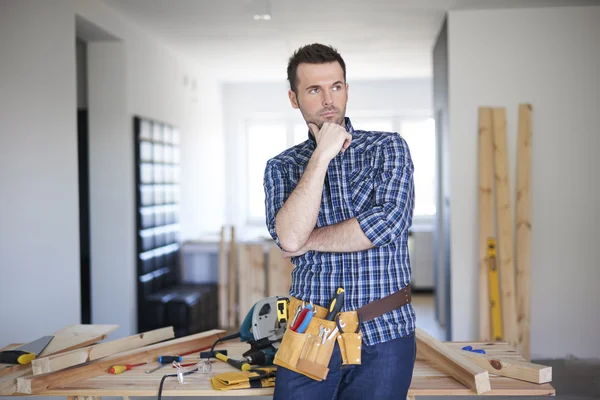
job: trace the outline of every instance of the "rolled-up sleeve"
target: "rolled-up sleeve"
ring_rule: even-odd
[[[269,160],[266,165],[264,179],[265,203],[266,221],[267,229],[277,245],[283,250],[276,232],[275,220],[277,214],[289,196],[291,192],[284,168],[276,160]]]
[[[362,230],[369,239],[376,247],[385,246],[397,240],[401,234],[411,226],[414,207],[414,185],[413,176],[414,168],[407,143],[399,134],[390,135],[390,141],[383,146],[383,160],[382,167],[376,172],[374,186],[375,190],[373,207],[358,215],[357,219]]]

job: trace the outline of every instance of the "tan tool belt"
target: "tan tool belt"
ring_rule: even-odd
[[[325,319],[329,309],[313,304],[314,315],[305,332],[299,333],[287,328],[274,360],[274,364],[287,368],[319,381],[326,379],[329,370],[328,366],[334,346],[334,341],[337,340],[341,353],[344,365],[361,363],[362,335],[360,331],[361,322],[370,320],[408,304],[411,300],[411,289],[410,285],[390,295],[372,302],[356,310],[338,313],[334,321]],[[288,321],[292,320],[299,309],[309,304],[299,299],[291,297],[288,309]],[[288,328],[292,323],[288,322]]]

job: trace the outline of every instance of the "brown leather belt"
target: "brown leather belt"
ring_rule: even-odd
[[[392,294],[369,303],[356,310],[359,318],[362,321],[368,321],[399,308],[411,302],[411,286],[409,285]]]

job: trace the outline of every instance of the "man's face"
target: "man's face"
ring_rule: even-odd
[[[290,90],[289,95],[290,100],[293,107],[300,110],[306,123],[312,122],[321,128],[324,122],[336,123],[344,126],[344,121],[348,96],[348,85],[345,83],[343,70],[341,66],[338,62],[332,62],[323,64],[314,64],[302,63],[298,66],[296,83],[297,89],[297,94]]]

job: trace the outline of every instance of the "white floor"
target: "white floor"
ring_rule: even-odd
[[[415,310],[417,326],[439,340],[444,341],[446,340],[445,330],[440,326],[435,317],[435,311],[434,294],[422,294],[412,293],[412,303]]]

